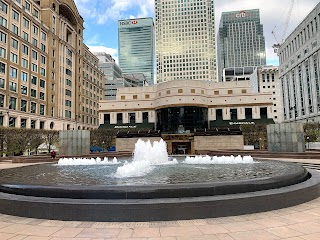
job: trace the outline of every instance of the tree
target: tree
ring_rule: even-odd
[[[267,145],[267,131],[266,124],[256,124],[254,125],[243,125],[242,124],[241,129],[244,139],[244,144],[247,145],[254,145],[258,143],[262,145],[260,147],[264,146],[264,149]]]
[[[304,124],[304,129],[305,141],[314,142],[318,141],[318,140],[320,136],[320,123],[318,122],[308,122]]]
[[[43,130],[43,133],[44,141],[46,144],[48,148],[48,152],[52,151],[51,150],[51,146],[56,145],[58,144],[59,140],[59,131],[51,130]]]
[[[95,129],[90,131],[90,145],[100,147],[106,150],[108,149],[115,144],[115,140],[116,132],[115,130],[105,129]]]

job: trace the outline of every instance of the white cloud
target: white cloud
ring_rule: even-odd
[[[118,50],[113,48],[109,48],[104,46],[88,46],[89,50],[93,53],[102,52],[109,54],[114,58],[117,64],[118,64]]]

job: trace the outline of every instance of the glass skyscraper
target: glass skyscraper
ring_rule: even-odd
[[[252,10],[223,12],[220,22],[218,37],[218,56],[219,72],[218,79],[222,80],[222,72],[224,68],[243,67],[255,67],[266,65],[265,39],[263,33],[263,26],[260,22],[260,14],[258,9],[254,9]]]
[[[121,69],[123,74],[130,74],[143,73],[149,84],[154,84],[154,24],[152,18],[143,18],[139,19],[118,20],[118,36],[119,65]]]
[[[187,80],[203,80],[216,81],[216,59],[215,36],[214,0],[161,0],[155,0],[155,14],[156,40],[157,82],[163,82],[182,79]]]

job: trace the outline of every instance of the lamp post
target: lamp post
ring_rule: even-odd
[[[289,108],[290,112],[291,111],[293,110],[294,116],[294,121],[296,121],[296,119],[297,115],[296,117],[297,113],[296,106],[295,105]]]
[[[309,147],[310,140],[309,136],[306,137],[307,141],[307,148],[309,151],[310,145]]]

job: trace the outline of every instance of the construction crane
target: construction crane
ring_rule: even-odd
[[[275,30],[277,26],[276,25],[272,31],[272,33],[276,41],[276,44],[273,45],[274,51],[276,53],[278,53],[278,50],[283,42],[284,42],[287,32],[289,24],[293,9],[294,5],[296,0],[291,0],[289,7],[288,13],[286,18],[285,20],[283,33],[280,39],[280,42],[278,39]]]

